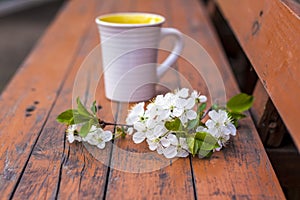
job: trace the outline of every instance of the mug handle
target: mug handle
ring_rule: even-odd
[[[183,37],[181,32],[176,29],[172,28],[161,28],[161,36],[159,37],[163,38],[166,36],[174,36],[176,37],[176,41],[175,46],[172,51],[171,53],[166,59],[157,69],[157,76],[160,77],[174,64],[177,59],[179,55],[182,51],[184,45],[183,44]]]

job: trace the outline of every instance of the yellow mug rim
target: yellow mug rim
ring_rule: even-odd
[[[111,26],[116,27],[141,27],[154,26],[162,24],[165,22],[165,18],[162,16],[158,14],[151,13],[137,12],[120,12],[118,13],[112,13],[103,15],[96,17],[95,22],[99,25]],[[125,23],[111,22],[103,21],[104,18],[106,18],[114,16],[119,16],[122,15],[124,16],[129,15],[127,16],[137,15],[146,16],[158,18],[161,19],[157,22],[149,23]]]

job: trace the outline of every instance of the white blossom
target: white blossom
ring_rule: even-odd
[[[142,118],[143,118],[145,113],[144,108],[144,104],[145,106],[144,102],[140,102],[142,103],[139,103],[134,106],[133,106],[126,119],[126,123],[129,125],[133,125],[134,123],[138,121]]]
[[[104,149],[105,147],[105,143],[111,140],[112,138],[112,132],[110,131],[105,131],[101,128],[99,128],[93,125],[90,130],[86,137],[83,138],[83,140],[92,145],[94,145],[101,149]]]
[[[177,90],[173,93],[168,93],[164,95],[158,95],[152,102],[147,105],[146,110],[144,103],[136,104],[131,110],[126,120],[127,124],[133,125],[133,128],[129,128],[128,131],[131,135],[133,132],[133,139],[134,143],[140,143],[146,140],[150,150],[151,150],[163,155],[168,158],[181,157],[186,157],[190,154],[186,138],[186,136],[180,137],[176,135],[176,130],[174,133],[166,129],[165,124],[168,121],[178,118],[183,127],[186,128],[189,121],[197,118],[197,112],[195,111],[200,104],[207,102],[207,97],[194,90],[189,96],[189,89],[183,88],[184,89]],[[206,122],[205,125],[197,127],[196,132],[205,132],[210,134],[216,138],[220,147],[214,150],[220,150],[226,143],[230,139],[230,135],[236,135],[236,129],[228,116],[226,111],[221,110],[217,111],[213,110],[208,113],[209,118]]]
[[[186,140],[186,138],[184,138],[180,137],[179,140],[179,144],[177,148],[177,153],[176,157],[187,157],[189,155],[188,146]]]
[[[192,144],[187,142],[187,138],[192,137],[196,140],[197,132],[204,132],[209,134],[214,137],[219,145],[215,150],[213,144],[211,148],[214,151],[218,151],[227,143],[231,136],[236,136],[236,128],[225,110],[213,110],[207,113],[209,118],[205,123],[202,120],[201,126],[194,127],[194,123],[199,121],[188,122],[195,119],[205,117],[199,115],[196,111],[198,107],[207,101],[207,97],[196,91],[189,93],[189,89],[183,88],[172,93],[168,93],[164,95],[159,95],[145,107],[145,103],[143,102],[137,104],[132,107],[126,119],[127,128],[125,125],[128,135],[132,135],[133,142],[137,144],[146,141],[151,151],[155,151],[167,158],[182,157],[186,157],[191,153],[195,154],[193,148],[188,146]],[[78,125],[70,125],[66,131],[66,136],[69,143],[73,143],[75,141],[83,141],[96,146],[101,149],[105,148],[106,143],[112,140],[113,136],[112,131],[106,131],[95,125],[93,125],[85,137],[81,137],[78,133]],[[179,120],[181,124],[177,124]],[[167,121],[169,125],[165,125]],[[203,156],[200,152],[199,155]]]
[[[81,142],[82,140],[82,138],[78,135],[77,134],[77,125],[73,124],[75,125],[72,125],[68,126],[67,131],[66,129],[67,136],[66,136],[69,143],[73,143],[75,141]]]
[[[200,95],[200,93],[198,93],[198,92],[194,90],[191,94],[191,98],[194,98],[196,102],[197,101],[201,103],[205,103],[207,101],[207,97],[204,95]]]
[[[215,150],[219,150],[224,146],[225,146],[231,135],[235,136],[236,134],[236,129],[234,125],[232,124],[231,120],[228,116],[227,112],[223,110],[219,110],[217,111],[213,110],[208,113],[210,119],[207,120],[205,124],[207,128],[204,128],[203,131],[209,133],[217,139],[220,147]],[[197,129],[202,129],[198,127]]]

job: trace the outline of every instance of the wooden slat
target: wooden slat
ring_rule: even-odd
[[[300,15],[300,6],[299,2],[298,2],[295,0],[280,0],[290,9],[294,11],[292,12],[295,12],[299,17]]]
[[[251,113],[253,117],[255,123],[258,125],[265,111],[266,105],[268,101],[269,97],[261,81],[259,79],[256,84],[255,88],[253,92],[253,97],[254,95],[255,100],[251,109]]]
[[[299,81],[300,71],[299,65],[300,61],[300,39],[299,35],[300,31],[300,16],[279,0],[247,0],[243,1],[233,0],[218,0],[218,5],[235,33],[240,43],[264,85],[274,104],[278,110],[297,146],[300,150],[300,128],[297,121],[299,108],[300,90],[300,85]]]
[[[93,18],[88,21],[89,27],[88,31],[81,36],[82,45],[76,54],[72,70],[68,75],[68,78],[57,100],[54,108],[43,130],[28,162],[28,166],[25,170],[14,195],[15,198],[28,198],[33,195],[39,199],[43,198],[48,199],[58,198],[63,199],[68,199],[72,198],[79,199],[85,198],[92,199],[99,199],[104,197],[106,181],[111,150],[111,143],[108,143],[104,151],[100,151],[97,147],[87,146],[80,144],[70,144],[65,140],[63,125],[57,129],[57,123],[54,118],[63,110],[69,108],[72,104],[65,104],[72,99],[75,100],[78,95],[84,102],[91,103],[95,98],[105,110],[99,110],[99,117],[104,120],[113,122],[116,111],[115,104],[107,100],[104,95],[103,84],[103,80],[98,80],[102,70],[101,61],[100,57],[101,53],[99,47],[90,52],[99,42],[99,37],[97,28]],[[110,4],[101,5],[97,3],[91,12],[91,16],[95,16],[100,12],[108,12]],[[109,129],[113,132],[113,126]],[[111,113],[106,111],[111,109]],[[37,177],[33,179],[36,174]],[[84,63],[84,59],[87,59]]]
[[[196,192],[198,199],[233,199],[237,198],[262,199],[280,199],[284,198],[282,191],[259,138],[255,128],[249,117],[241,122],[238,134],[227,147],[221,152],[214,154],[210,160],[201,160],[194,158],[192,164],[194,175],[195,185]],[[175,7],[179,7],[182,9],[174,11],[173,17],[186,15],[183,21],[181,17],[173,22],[181,19],[179,28],[190,36],[198,41],[205,48],[216,63],[223,79],[218,80],[214,74],[202,74],[215,82],[224,81],[226,88],[226,95],[227,99],[235,94],[239,92],[237,85],[232,74],[228,63],[217,39],[214,31],[205,13],[204,8],[195,1],[190,1],[188,5],[183,1],[178,0],[176,4],[171,4]],[[181,66],[180,72],[189,76],[190,70],[185,70],[185,66]],[[257,187],[261,184],[265,186],[262,188]],[[223,93],[217,93],[219,96]],[[195,81],[191,82],[196,85]],[[202,90],[201,88],[197,88],[195,89]],[[206,27],[201,29],[200,27]]]
[[[224,152],[216,153],[211,160],[205,160],[193,159],[192,164],[195,194],[198,199],[206,198],[225,199],[243,198],[264,199],[274,198],[275,199],[284,199],[282,191],[253,124],[248,117],[241,125],[238,136],[234,138],[233,143]],[[116,169],[112,169],[109,178],[107,195],[108,199],[113,198],[131,199],[152,197],[165,199],[172,198],[191,198],[191,190],[186,188],[192,183],[186,182],[186,178],[190,179],[190,173],[180,173],[186,171],[187,159],[183,159],[172,161],[172,165],[158,170],[154,172],[134,174],[130,173],[130,170],[137,171],[137,169],[144,170],[149,168],[148,165],[136,159],[130,154],[122,155],[122,149],[131,152],[147,152],[147,144],[134,145],[131,141],[117,141],[118,148],[114,147],[112,161],[112,168],[114,163],[120,167],[121,163],[123,168]],[[144,12],[146,7],[153,10],[167,17],[168,26],[173,26],[202,44],[207,50],[217,64],[225,82],[227,95],[232,96],[238,92],[238,88],[234,80],[224,56],[209,23],[198,2],[194,1],[189,1],[188,5],[185,1],[175,0],[167,3],[167,6],[163,9],[167,1],[154,2],[148,2],[143,9]],[[180,80],[180,86],[186,86],[182,80],[186,78],[193,88],[197,89],[205,93],[208,92],[207,86],[199,76],[197,71],[189,63],[179,60],[178,65],[179,74],[183,76]],[[194,47],[190,49],[184,49],[192,63],[204,63],[209,66],[214,67],[205,56],[201,55]],[[119,115],[122,123],[127,113],[126,106]],[[213,90],[215,92],[214,97],[222,96],[223,92],[217,92]],[[214,74],[209,74],[210,81],[215,82]],[[155,157],[152,166],[155,168],[158,162]],[[162,184],[164,175],[166,177],[164,181],[168,184],[167,188]],[[180,165],[182,171],[174,173]],[[134,184],[143,186],[141,187],[129,187]],[[264,187],[258,187],[261,183]],[[213,88],[213,83],[209,85]],[[249,141],[253,141],[250,145]]]
[[[173,26],[192,37],[204,46],[217,64],[226,86],[226,95],[231,96],[239,91],[230,70],[201,5],[195,0],[155,1],[130,0],[122,1],[122,5],[117,1],[90,1],[88,5],[81,1],[74,0],[69,2],[65,10],[49,30],[38,47],[29,58],[27,63],[13,80],[0,101],[0,109],[1,160],[0,167],[1,175],[0,184],[1,197],[7,199],[13,196],[17,199],[24,198],[71,199],[93,198],[122,199],[155,198],[160,199],[195,199],[207,198],[232,199],[237,198],[284,199],[283,194],[258,137],[252,122],[248,118],[241,123],[241,128],[238,136],[233,139],[233,144],[223,151],[215,154],[212,159],[206,160],[193,159],[189,158],[168,160],[159,156],[154,152],[151,156],[146,144],[134,145],[129,138],[117,141],[113,146],[112,153],[110,144],[103,151],[87,146],[88,151],[80,144],[68,144],[65,140],[63,127],[55,122],[56,115],[70,106],[72,98],[82,94],[91,101],[95,97],[104,108],[98,114],[107,121],[113,121],[118,108],[118,121],[124,121],[128,109],[127,105],[116,105],[104,98],[102,80],[98,86],[99,92],[95,92],[94,82],[97,82],[97,73],[82,74],[82,83],[74,87],[73,82],[81,62],[98,40],[97,29],[93,25],[95,16],[109,12],[124,11],[147,11],[160,13],[167,17],[167,26]],[[161,80],[170,87],[179,86],[186,86],[190,83],[193,88],[205,92],[211,92],[213,97],[222,100],[224,93],[214,88],[215,76],[208,71],[205,75],[209,76],[208,85],[197,73],[192,65],[182,59],[178,63],[177,73],[171,70]],[[191,56],[192,63],[198,63],[210,66],[211,60],[200,54],[193,48],[184,50]],[[27,105],[35,105],[36,111],[24,113]],[[68,26],[69,21],[64,18],[71,18],[77,22],[78,26]],[[66,31],[54,41],[53,36],[62,30]],[[40,76],[30,76],[36,71]],[[40,69],[41,65],[45,65],[45,70]],[[29,85],[21,84],[23,80]],[[142,155],[139,157],[132,157],[132,155]],[[127,153],[122,155],[122,149]],[[110,168],[105,167],[110,163]],[[146,162],[140,162],[144,158]],[[157,171],[151,171],[154,167]],[[18,125],[25,120],[24,124]],[[27,119],[24,114],[28,115]]]
[[[84,5],[79,1],[72,1],[69,6],[62,9],[59,16],[46,32],[48,33],[44,36],[10,83],[0,98],[0,133],[1,139],[0,150],[1,154],[0,161],[0,190],[2,198],[7,199],[13,195],[16,185],[20,180],[27,163],[33,147],[35,146],[46,120],[54,120],[48,117],[50,111],[57,98],[57,94],[59,93],[66,74],[70,67],[76,54],[78,48],[81,44],[81,40],[79,39],[88,27],[86,21],[90,21],[92,17],[91,14],[94,7],[93,2]],[[50,130],[57,130],[54,125]],[[60,136],[57,142],[61,144]],[[77,23],[76,27],[73,23]]]
[[[108,185],[106,199],[145,199],[149,198],[156,199],[194,199],[194,192],[193,188],[192,175],[189,158],[183,159],[177,159],[169,160],[158,154],[149,150],[146,143],[144,143],[137,145],[133,143],[131,138],[129,137],[125,140],[120,140],[116,142],[113,151],[111,161],[111,169],[108,181]],[[168,5],[167,1],[141,1],[131,0],[130,9],[132,11],[147,12],[153,12],[154,9],[156,13],[162,14],[167,17],[166,26],[170,26],[171,22],[167,19],[170,19],[169,14],[165,5]],[[169,71],[160,81],[162,85],[166,86],[170,89],[174,89],[179,87],[177,73],[173,71]],[[129,108],[127,105],[121,104],[117,122],[124,123]],[[159,56],[159,60],[163,60],[163,56]],[[125,4],[130,3],[126,1]]]
[[[284,136],[288,133],[276,109],[264,88],[264,87],[260,80],[258,80],[255,89],[253,93],[255,100],[253,106],[251,110],[252,115],[257,128],[264,146],[273,147],[279,147],[282,143]]]

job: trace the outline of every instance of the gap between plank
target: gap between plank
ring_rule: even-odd
[[[113,151],[114,146],[112,145],[111,151],[110,150],[109,160],[107,168],[106,179],[105,183],[104,188],[103,200],[107,199],[106,198],[109,181],[109,178],[111,170],[111,169],[110,165],[111,166]],[[119,114],[121,111],[121,103],[117,103],[117,107],[116,112],[114,118],[114,123],[117,123],[119,115]],[[117,128],[115,124],[114,127],[113,131],[116,132],[116,128]],[[112,144],[113,144],[114,144],[114,140],[112,140]]]
[[[75,63],[76,57],[78,54],[80,50],[80,48],[83,44],[83,40],[81,40],[78,45],[78,48],[73,57],[71,62],[67,68],[66,72],[61,83],[54,99],[52,105],[51,105],[44,122],[40,130],[29,154],[28,158],[27,158],[24,166],[13,189],[9,198],[10,200],[14,198],[13,197],[16,191],[24,173],[32,154],[41,135],[47,123],[51,113],[54,107],[66,81],[68,74],[69,71],[71,70]],[[58,189],[60,185],[60,178],[59,176]],[[88,29],[85,34],[83,35],[86,35],[88,31]]]

